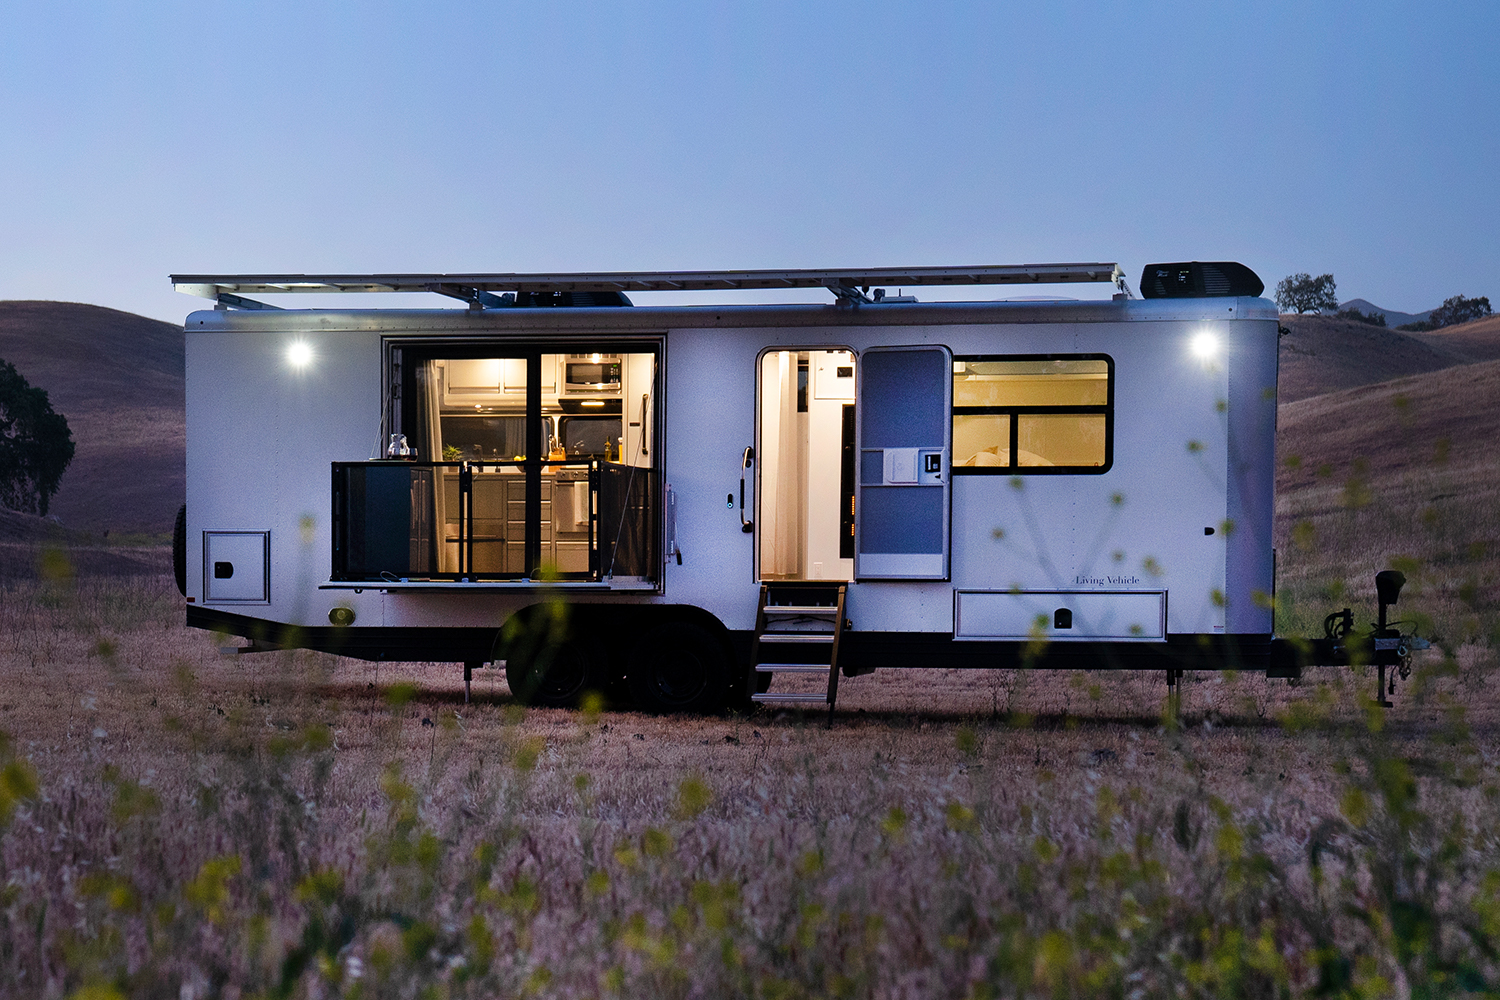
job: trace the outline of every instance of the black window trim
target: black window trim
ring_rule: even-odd
[[[954,362],[1080,361],[1101,360],[1107,364],[1106,403],[1102,405],[1047,406],[1041,405],[999,406],[952,406],[950,418],[961,416],[1009,415],[1009,449],[1011,466],[962,467],[952,464],[951,473],[956,476],[1079,475],[1101,475],[1113,468],[1113,450],[1115,395],[1115,362],[1111,355],[1100,353],[1047,353],[1049,354],[954,355]],[[1103,414],[1105,419],[1105,452],[1103,464],[1098,466],[1022,466],[1018,464],[1018,416],[1038,414],[1076,415]]]
[[[527,428],[524,557],[523,578],[530,578],[541,565],[541,475],[548,458],[542,455],[541,362],[542,355],[586,352],[648,353],[654,356],[655,381],[649,423],[659,485],[665,490],[665,375],[666,337],[660,334],[632,337],[588,332],[513,336],[491,330],[467,335],[422,335],[403,331],[382,337],[383,382],[381,448],[390,433],[410,433],[413,419],[405,401],[418,398],[416,362],[438,359],[485,359],[526,360],[527,384],[523,410]],[[664,537],[665,507],[664,497],[647,532],[659,539]],[[665,575],[657,559],[655,584],[661,589]],[[629,418],[622,413],[622,423]]]

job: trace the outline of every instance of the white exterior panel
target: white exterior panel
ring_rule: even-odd
[[[189,567],[202,566],[204,530],[270,532],[270,603],[252,613],[274,622],[324,626],[331,606],[350,606],[361,626],[500,626],[512,611],[541,599],[536,589],[517,584],[411,592],[368,587],[320,590],[331,574],[330,464],[376,458],[382,443],[384,337],[473,337],[544,342],[551,338],[661,338],[656,466],[677,496],[676,540],[684,562],[664,561],[659,592],[615,591],[596,585],[561,588],[576,602],[686,604],[705,609],[731,630],[751,630],[756,612],[755,535],[741,530],[742,518],[755,520],[757,465],[746,477],[746,511],[738,508],[742,455],[755,440],[757,358],[765,349],[849,349],[918,344],[942,345],[956,357],[1013,354],[1103,354],[1114,362],[1113,463],[1103,474],[952,476],[949,581],[870,581],[850,584],[846,610],[857,631],[955,633],[956,592],[1060,591],[1165,600],[1164,634],[1270,633],[1269,611],[1256,604],[1255,591],[1269,591],[1276,309],[1260,299],[1132,302],[866,306],[860,310],[799,306],[395,312],[205,312],[187,320]],[[1217,331],[1224,353],[1208,360],[1192,353],[1192,339],[1206,330]],[[631,371],[627,420],[638,420],[636,383],[648,373]],[[309,347],[312,360],[297,369],[287,355],[293,341]],[[189,598],[204,601],[202,573],[189,572]]]
[[[959,591],[955,593],[955,639],[1025,641],[1040,639],[1051,641],[1160,641],[1165,637],[1166,597],[1165,592],[989,592]],[[1056,624],[1059,608],[1068,611],[1070,624],[1061,627]]]

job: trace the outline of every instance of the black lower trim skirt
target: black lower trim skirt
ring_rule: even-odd
[[[1332,661],[1322,650],[1300,656],[1287,642],[1267,635],[1178,635],[1161,642],[1049,642],[1038,646],[1015,642],[955,641],[950,634],[850,631],[841,638],[840,662],[846,672],[862,672],[882,668],[998,668],[1155,670],[1159,669],[1268,671],[1272,676],[1298,676],[1302,665]],[[366,627],[296,626],[194,605],[187,606],[187,625],[246,638],[264,648],[304,648],[363,660],[462,662],[483,662],[492,659],[498,628],[477,627]],[[748,630],[729,631],[729,640],[739,662],[748,667],[752,635]],[[628,617],[612,609],[625,627],[609,629],[614,636],[629,636]],[[827,655],[825,650],[809,649],[808,656]]]
[[[475,627],[368,627],[296,626],[193,605],[188,605],[186,625],[250,639],[258,646],[270,648],[302,648],[365,660],[459,662],[483,662],[491,659],[498,629]]]
[[[840,642],[839,660],[846,673],[885,668],[921,667],[971,669],[1019,668],[1052,669],[1113,669],[1266,670],[1271,666],[1273,641],[1270,635],[1176,635],[1163,642],[1051,642],[1043,643],[955,640],[947,633],[845,632]],[[748,662],[752,633],[743,630],[732,634],[742,659]],[[808,650],[807,655],[814,658],[823,650]]]

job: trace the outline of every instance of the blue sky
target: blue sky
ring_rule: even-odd
[[[1230,258],[1251,265],[1270,286],[1289,272],[1334,273],[1342,299],[1360,296],[1405,312],[1430,308],[1451,294],[1500,296],[1500,71],[1494,58],[1500,3],[891,3],[340,3],[10,3],[0,45],[0,297],[82,300],[178,321],[198,303],[170,290],[169,272],[544,271],[1120,261],[1134,282],[1147,262]]]

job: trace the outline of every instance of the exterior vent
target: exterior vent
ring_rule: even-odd
[[[1143,299],[1260,296],[1264,290],[1264,284],[1250,268],[1235,262],[1184,262],[1148,265],[1144,270],[1140,288]]]

